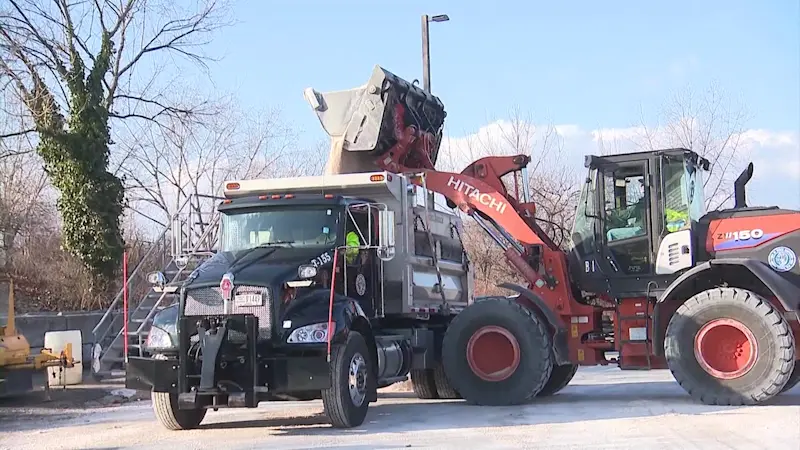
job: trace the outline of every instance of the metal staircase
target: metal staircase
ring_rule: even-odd
[[[196,195],[186,199],[159,236],[128,275],[127,285],[120,289],[103,316],[93,330],[92,374],[95,379],[123,376],[128,356],[140,356],[155,314],[178,301],[179,286],[194,269],[214,254],[216,247],[218,215],[214,209],[204,213],[200,211],[200,198],[214,198]],[[147,273],[160,269],[168,281],[164,289],[151,286],[147,281]],[[128,289],[127,335],[125,331],[124,308],[125,288]],[[128,348],[127,356],[124,348],[126,339]]]

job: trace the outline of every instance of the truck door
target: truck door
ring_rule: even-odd
[[[377,217],[374,210],[367,205],[356,205],[348,208],[346,227],[346,237],[351,235],[351,241],[354,233],[363,248],[357,251],[351,249],[345,252],[345,266],[347,295],[359,301],[362,308],[369,317],[374,317],[380,309],[380,260],[376,257],[377,233]]]

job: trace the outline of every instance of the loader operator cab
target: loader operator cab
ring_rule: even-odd
[[[668,280],[674,279],[676,273],[692,265],[693,231],[705,211],[701,170],[708,170],[708,162],[690,150],[680,149],[665,150],[604,156],[587,156],[585,164],[589,172],[582,189],[572,233],[572,248],[570,252],[571,271],[581,290],[593,292],[607,292],[613,297],[640,295],[648,290],[655,292],[665,287]],[[676,243],[679,255],[671,258],[666,248]]]

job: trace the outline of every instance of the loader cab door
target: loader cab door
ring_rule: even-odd
[[[609,275],[613,278],[638,277],[651,275],[653,266],[653,251],[651,227],[651,205],[648,160],[628,162],[600,168],[600,191],[602,210],[601,220],[602,226],[600,240],[603,244],[603,261],[611,271]]]
[[[599,159],[591,163],[579,203],[572,235],[571,271],[580,289],[590,292],[607,293],[614,297],[624,296],[636,292],[644,292],[654,272],[656,245],[653,239],[653,207],[657,189],[652,189],[651,159],[644,156],[636,159],[610,162]]]

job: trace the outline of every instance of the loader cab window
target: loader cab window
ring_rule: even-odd
[[[664,221],[666,232],[673,232],[690,228],[692,222],[697,222],[703,216],[705,209],[705,201],[703,191],[703,186],[700,168],[691,160],[678,157],[665,157],[661,161],[662,172],[664,215]]]
[[[605,231],[608,242],[631,238],[646,235],[646,203],[644,185],[644,174],[638,171],[617,171],[619,172],[606,173],[603,179],[604,183],[605,215]]]
[[[649,200],[646,185],[646,163],[631,163],[616,167],[604,169],[601,184],[603,203],[603,236],[608,254],[614,266],[615,273],[622,276],[648,274],[651,270],[651,258],[649,228]]]
[[[598,169],[590,169],[587,177],[582,187],[572,231],[572,241],[573,247],[577,250],[579,255],[584,256],[592,254],[594,251],[596,239],[595,234],[600,213],[597,207],[597,188],[596,188],[598,173]]]

